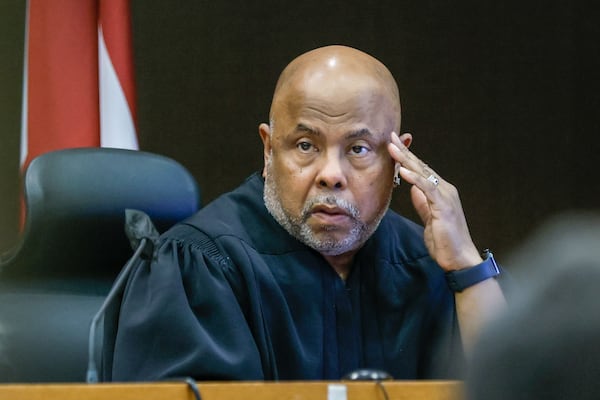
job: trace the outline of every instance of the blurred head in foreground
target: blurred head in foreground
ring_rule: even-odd
[[[600,214],[570,214],[555,218],[538,231],[506,264],[514,270],[515,286],[507,312],[488,327],[474,351],[467,378],[467,396],[469,400],[566,399],[600,399],[600,258],[598,254],[600,246]]]

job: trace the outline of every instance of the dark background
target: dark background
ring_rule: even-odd
[[[398,79],[403,105],[403,131],[413,132],[413,151],[459,189],[474,240],[479,247],[492,247],[500,260],[548,216],[567,210],[597,208],[599,190],[597,160],[600,156],[598,140],[599,86],[595,71],[600,67],[597,43],[600,31],[591,3],[560,1],[382,1],[376,2],[305,0],[301,1],[136,1],[132,3],[138,106],[138,131],[141,149],[170,156],[185,165],[201,184],[205,202],[238,185],[246,176],[262,167],[262,147],[257,131],[258,123],[267,121],[271,95],[279,72],[292,58],[309,49],[328,44],[344,44],[360,48],[383,61]],[[11,246],[17,241],[19,173],[18,165],[25,0],[0,0],[0,250]],[[405,186],[396,192],[392,208],[416,220]]]

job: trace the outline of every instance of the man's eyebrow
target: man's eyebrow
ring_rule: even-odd
[[[321,134],[322,133],[318,130],[301,123],[299,123],[296,127],[296,131],[316,136],[320,136]]]
[[[346,136],[346,139],[355,139],[367,137],[375,137],[375,135],[368,128],[365,128],[361,129],[349,132]]]

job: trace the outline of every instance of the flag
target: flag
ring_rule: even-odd
[[[129,0],[29,0],[27,7],[21,145],[21,167],[24,171],[31,160],[43,153],[64,148],[98,146],[137,149],[134,77]]]

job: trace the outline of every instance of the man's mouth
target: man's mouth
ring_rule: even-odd
[[[313,217],[318,221],[323,224],[330,225],[336,225],[345,222],[351,218],[351,214],[346,210],[342,208],[336,206],[322,205],[318,205],[313,207],[310,213],[311,217]]]

